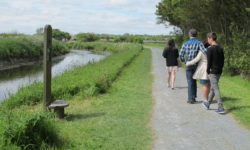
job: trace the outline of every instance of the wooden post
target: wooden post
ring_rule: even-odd
[[[43,57],[43,61],[44,79],[44,90],[43,94],[44,104],[44,108],[47,112],[49,106],[51,102],[51,62],[52,58],[51,54],[52,46],[52,27],[50,25],[46,25],[44,29],[44,44]]]

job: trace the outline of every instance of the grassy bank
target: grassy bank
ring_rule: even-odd
[[[164,49],[166,46],[166,44],[152,43],[147,43],[143,44],[144,46],[149,47],[153,47],[161,49]]]
[[[83,49],[93,51],[105,51],[114,52],[112,53],[117,52],[121,49],[124,49],[122,48],[130,43],[121,43],[105,42],[83,42],[73,41],[75,42],[70,42],[66,43],[66,46],[70,49]],[[130,45],[132,45],[131,43]]]
[[[65,121],[56,121],[61,131],[60,134],[68,143],[60,149],[72,149],[76,150],[81,149],[96,150],[101,149],[118,150],[126,150],[130,149],[143,150],[151,149],[152,140],[149,122],[151,114],[152,106],[151,88],[152,78],[150,74],[151,66],[151,54],[149,50],[145,50],[138,58],[121,73],[121,75],[112,86],[108,93],[97,97],[87,99],[83,102],[80,96],[71,101],[71,106],[67,110],[68,115]]]
[[[249,95],[250,87],[250,82],[238,76],[233,77],[228,75],[223,75],[220,81],[220,89],[222,94],[223,102],[229,113],[232,113],[239,122],[244,125],[248,128],[250,129],[250,93]]]
[[[23,59],[27,58],[28,59],[35,59],[43,56],[43,37],[41,36],[21,35],[18,35],[16,36],[4,37],[0,37],[0,59],[2,60],[21,59],[19,58]],[[69,49],[61,42],[54,40],[53,41],[52,52],[52,56],[55,56],[63,54],[69,52]]]
[[[126,44],[125,46],[123,43],[119,50],[120,52],[110,56],[100,62],[92,64],[85,66],[78,67],[74,70],[66,72],[60,76],[56,77],[52,80],[52,100],[59,99],[67,99],[81,92],[84,97],[95,95],[99,93],[105,93],[112,83],[123,69],[142,49],[141,45],[133,44]],[[38,82],[26,87],[22,88],[14,95],[9,98],[3,102],[3,106],[4,105],[11,108],[22,105],[32,105],[40,102],[42,98],[42,91],[43,86],[41,82]]]
[[[81,76],[82,80],[86,80],[88,85],[98,85],[94,81],[102,80],[101,85],[106,85],[107,77],[112,77],[113,73],[109,75],[109,68],[114,69],[112,66],[119,70],[113,80],[109,82],[109,87],[105,87],[104,91],[98,93],[107,93],[94,98],[93,92],[97,88],[94,86],[81,90],[67,99],[70,103],[70,107],[66,108],[67,116],[65,120],[61,120],[53,119],[53,115],[49,113],[42,113],[42,103],[37,102],[37,105],[21,105],[13,109],[5,108],[6,104],[1,105],[0,114],[0,148],[4,150],[11,149],[89,149],[151,149],[151,134],[149,125],[149,121],[152,102],[151,93],[151,86],[150,63],[151,56],[148,50],[141,52],[141,48],[136,46],[132,48],[125,50],[107,58],[101,62],[78,68],[74,71],[67,72],[64,78],[57,78],[62,84],[61,87],[72,88],[71,83],[76,82],[84,83],[76,76]],[[121,69],[115,65],[121,66],[119,60],[127,61]],[[34,92],[32,87],[26,92]],[[83,76],[88,73],[85,71],[89,71],[90,76]],[[106,74],[103,79],[101,74]],[[60,79],[66,79],[68,76],[67,80],[59,80]],[[89,81],[87,78],[92,77]],[[111,85],[112,89],[108,90]],[[104,72],[107,68],[108,72]],[[82,72],[79,70],[86,70]]]

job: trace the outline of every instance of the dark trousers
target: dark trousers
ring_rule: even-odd
[[[188,87],[188,101],[194,101],[197,96],[197,85],[196,80],[193,79],[193,76],[196,70],[197,66],[196,65],[194,66],[190,66],[186,68],[186,75]]]

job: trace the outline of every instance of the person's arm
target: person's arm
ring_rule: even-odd
[[[190,66],[195,64],[201,60],[202,56],[202,52],[200,50],[198,54],[193,60],[186,62],[186,66]]]
[[[208,48],[207,53],[207,74],[210,74],[210,70],[212,65],[212,53],[210,48]]]
[[[165,48],[162,55],[164,58],[167,58],[167,50]]]
[[[185,62],[184,56],[186,52],[186,47],[183,43],[183,45],[181,49],[179,54],[180,58],[181,61],[184,62]]]
[[[179,57],[179,53],[177,48],[176,50],[176,54],[177,58]]]

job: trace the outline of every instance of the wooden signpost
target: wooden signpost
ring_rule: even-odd
[[[44,29],[44,48],[43,52],[44,54],[43,58],[44,76],[44,91],[43,95],[44,103],[44,108],[47,112],[49,106],[51,102],[51,64],[52,58],[51,54],[52,46],[52,27],[50,25],[46,25]]]
[[[46,25],[44,29],[44,48],[43,52],[44,54],[43,58],[44,76],[44,90],[43,94],[44,102],[44,107],[45,111],[47,111],[51,109],[54,109],[55,115],[56,113],[57,118],[62,119],[64,118],[64,108],[70,105],[69,104],[67,101],[61,100],[57,100],[52,103],[51,96],[51,74],[52,56],[52,28],[50,25]]]

